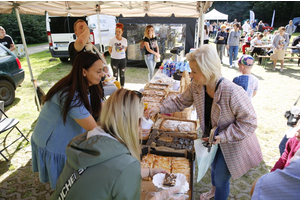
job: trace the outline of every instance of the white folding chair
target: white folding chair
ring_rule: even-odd
[[[9,130],[9,131],[6,135],[3,140],[0,144],[4,143],[3,144],[4,148],[0,151],[1,156],[5,158],[6,161],[10,161],[1,153],[5,150],[10,146],[16,142],[23,137],[24,138],[29,142],[29,141],[23,134],[16,125],[19,123],[19,120],[17,119],[8,118],[8,117],[0,107],[1,115],[2,115],[0,121],[0,134],[1,134]],[[15,127],[21,135],[21,136],[16,139],[11,143],[9,145],[5,145],[5,143],[6,139],[11,132]],[[6,117],[4,118],[3,119],[3,114]]]

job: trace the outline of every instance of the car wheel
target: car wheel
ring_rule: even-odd
[[[15,98],[15,91],[13,85],[8,81],[4,80],[0,80],[0,100],[3,101],[4,101],[4,106],[8,106],[8,105],[12,104]]]
[[[61,62],[68,62],[68,60],[69,58],[64,57],[60,57]]]

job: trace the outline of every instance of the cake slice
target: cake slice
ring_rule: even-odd
[[[177,175],[173,174],[166,174],[163,182],[163,185],[168,186],[175,186],[176,182]]]

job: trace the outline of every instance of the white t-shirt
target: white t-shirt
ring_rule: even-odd
[[[245,23],[242,27],[244,32],[247,32],[248,34],[250,26],[248,23]]]
[[[111,38],[109,42],[109,46],[113,48],[112,49],[111,58],[116,59],[124,59],[126,57],[125,52],[125,47],[127,47],[127,39],[126,39],[122,37],[122,39],[120,40],[116,39],[116,37],[112,37],[114,38]]]

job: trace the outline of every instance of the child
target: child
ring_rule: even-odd
[[[298,129],[295,134],[295,136],[290,138],[286,144],[286,148],[285,148],[284,152],[280,158],[276,163],[272,169],[271,172],[275,171],[277,169],[283,169],[289,165],[291,161],[292,158],[297,151],[299,148],[300,150],[300,127],[298,127]]]
[[[111,83],[115,84],[118,89],[122,88],[121,87],[120,82],[115,80],[113,76],[111,75],[110,71],[109,71],[107,66],[104,66],[103,69],[105,76],[104,85],[106,85],[110,83]]]
[[[236,77],[233,80],[233,82],[240,86],[244,88],[250,98],[254,97],[256,95],[258,88],[258,79],[254,76],[251,73],[251,71],[254,61],[253,57],[248,55],[242,55],[238,61],[239,70],[243,75]]]

